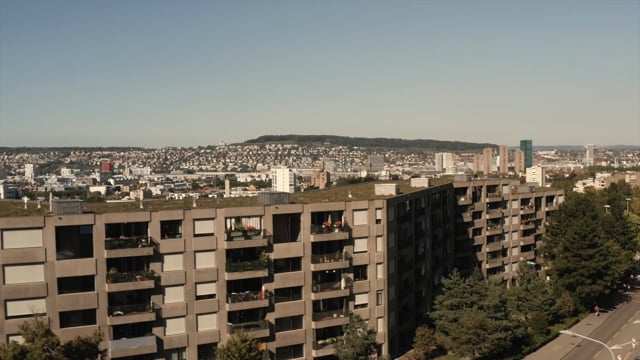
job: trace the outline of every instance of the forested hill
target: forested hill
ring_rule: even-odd
[[[408,139],[382,138],[373,138],[351,137],[328,135],[265,135],[257,138],[248,140],[243,143],[248,144],[281,143],[289,143],[313,146],[317,145],[328,144],[340,146],[354,146],[372,148],[416,149],[421,149],[439,151],[478,151],[486,147],[495,147],[495,144],[483,143],[473,143],[454,141],[446,141],[422,139],[406,140]]]

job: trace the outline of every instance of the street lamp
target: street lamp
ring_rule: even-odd
[[[611,206],[607,204],[605,205],[604,206],[605,210],[605,214],[607,214],[610,207]]]
[[[626,209],[627,207],[626,211],[627,209],[626,213],[629,214],[629,203],[631,199],[632,198],[627,198],[625,199],[626,203]]]
[[[574,332],[570,330],[560,330],[559,333],[568,335],[580,337],[600,344],[606,348],[609,352],[612,360],[616,360],[615,356],[613,352],[613,349],[620,349],[621,347],[617,345],[610,347],[603,342]]]

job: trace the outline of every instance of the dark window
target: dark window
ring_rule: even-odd
[[[291,272],[301,271],[301,258],[286,258],[284,259],[277,259],[273,260],[274,273],[278,273]]]
[[[366,280],[368,279],[367,274],[367,265],[358,265],[360,266],[355,266],[353,267],[354,275],[354,281],[361,281]]]
[[[57,279],[58,290],[58,294],[65,294],[87,292],[91,292],[95,291],[95,279],[93,275],[88,276],[68,277]]]
[[[211,343],[207,344],[204,344],[198,345],[197,350],[197,359],[200,360],[214,360],[216,359],[216,355],[217,343]]]
[[[276,360],[280,360],[300,358],[304,356],[303,348],[303,344],[293,345],[284,347],[280,347],[276,348],[276,357],[275,355]]]
[[[56,259],[58,260],[84,258],[93,258],[93,227],[90,225],[81,225],[79,226],[63,226],[55,228],[56,248]]]
[[[274,290],[274,302],[278,303],[281,302],[296,301],[302,299],[302,287],[290,287],[288,288],[282,288]]]
[[[59,313],[60,323],[60,328],[76,327],[81,326],[96,325],[96,309],[89,309],[87,310],[82,310],[61,312]]]
[[[277,318],[275,324],[275,331],[278,332],[294,330],[298,329],[302,329],[303,327],[302,315],[296,316],[281,318]]]

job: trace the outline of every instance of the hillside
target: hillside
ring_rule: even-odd
[[[417,139],[413,140],[389,138],[373,138],[351,137],[328,135],[264,135],[257,138],[245,141],[244,144],[286,143],[298,144],[312,146],[327,144],[339,146],[354,146],[370,148],[411,149],[418,149],[436,151],[479,151],[483,148],[488,147],[495,147],[495,144],[483,143],[473,143],[454,141],[446,141],[423,139]]]

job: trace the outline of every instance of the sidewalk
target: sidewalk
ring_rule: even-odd
[[[575,347],[582,339],[567,335],[559,334],[558,337],[537,351],[525,357],[525,360],[542,360],[561,359]],[[570,328],[570,330],[582,335],[588,336],[601,324],[605,321],[608,315],[616,311],[616,309],[612,309],[607,313],[602,313],[597,318],[594,312],[590,314],[577,324]]]

